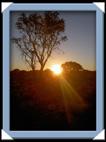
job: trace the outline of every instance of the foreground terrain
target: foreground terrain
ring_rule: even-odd
[[[31,71],[25,71],[15,70],[10,72],[10,113],[11,111],[10,120],[10,126],[11,130],[95,130],[96,128],[96,72],[90,71],[81,71],[66,73],[61,74],[63,75],[57,76],[53,75],[53,73],[48,70],[41,73],[38,71],[33,72]]]

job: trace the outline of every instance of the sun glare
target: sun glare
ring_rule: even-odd
[[[59,64],[55,64],[51,66],[51,70],[55,73],[53,74],[60,75],[62,73],[62,69],[60,65]]]

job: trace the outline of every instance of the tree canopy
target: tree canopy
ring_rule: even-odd
[[[75,71],[79,71],[84,70],[82,66],[82,65],[79,64],[79,63],[71,61],[67,62],[66,61],[63,65],[62,63],[62,67],[65,72]]]
[[[33,70],[35,70],[35,66],[37,62],[40,64],[40,70],[43,71],[45,65],[51,55],[54,50],[58,48],[61,42],[66,40],[67,38],[68,37],[64,36],[65,24],[63,19],[61,18],[60,17],[58,12],[56,11],[52,11],[54,12],[48,11],[50,12],[35,13],[37,12],[30,14],[22,13],[18,19],[16,23],[16,26],[19,31],[21,34],[20,38],[18,38],[14,37],[13,40],[18,48],[20,48],[21,51],[23,56],[25,57],[25,60]]]

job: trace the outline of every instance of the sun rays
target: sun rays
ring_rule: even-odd
[[[60,75],[62,73],[62,69],[60,65],[59,64],[55,64],[51,66],[51,72],[52,70],[55,75]]]
[[[68,125],[71,125],[71,122],[73,114],[72,113],[76,111],[78,112],[79,111],[83,111],[84,108],[86,108],[86,104],[85,102],[80,95],[71,85],[62,75],[60,78],[60,86],[62,94],[63,99],[64,107],[66,114]]]

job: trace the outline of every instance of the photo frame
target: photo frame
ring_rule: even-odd
[[[26,4],[28,3],[23,4],[17,3],[19,4],[11,3],[7,3],[2,3],[3,26],[3,119],[2,138],[3,140],[8,139],[12,139],[10,140],[17,139],[95,139],[104,139],[104,102],[103,104],[104,98],[104,86],[103,82],[104,74],[104,70],[103,63],[104,63],[103,59],[104,53],[103,55],[104,50],[104,46],[103,42],[104,36],[103,38],[104,26],[104,8],[104,3],[92,3],[86,4],[88,3],[76,4],[49,4]],[[96,72],[97,70],[96,77],[96,96],[97,94],[96,101],[96,131],[11,131],[10,128],[10,88],[9,84],[10,80],[10,72],[9,74],[10,68],[10,37],[10,12],[13,11],[33,11],[31,10],[37,11],[48,11],[52,10],[53,11],[57,10],[62,11],[95,11],[96,13]]]

